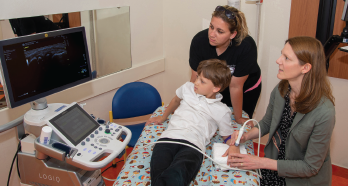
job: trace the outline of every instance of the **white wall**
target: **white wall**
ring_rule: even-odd
[[[1,26],[1,36],[0,34],[1,39],[7,39],[15,37],[14,33],[13,33],[10,23],[8,19],[4,20],[3,20],[0,22]]]
[[[332,89],[335,99],[336,121],[332,136],[331,143],[331,152],[332,164],[343,167],[348,168],[348,80],[344,79],[333,78],[329,78],[332,85]]]
[[[261,70],[262,80],[262,88],[261,95],[259,101],[255,110],[254,119],[261,120],[264,115],[269,102],[270,93],[280,80],[277,78],[278,66],[276,63],[276,59],[280,56],[285,41],[288,37],[289,24],[290,14],[291,0],[285,1],[264,1],[261,12],[260,25],[259,47],[258,50],[258,62],[260,66]],[[268,136],[265,136],[261,141],[264,145],[267,142]]]
[[[94,12],[95,18],[95,35],[96,45],[95,50],[97,54],[96,57],[96,63],[97,77],[102,77],[102,76],[126,69],[131,67],[131,49],[130,36],[131,38],[130,28],[129,7],[124,7],[120,8],[113,8],[109,9],[97,10]]]
[[[1,22],[4,22],[4,20],[0,20],[0,40],[3,40],[3,33],[2,29]]]

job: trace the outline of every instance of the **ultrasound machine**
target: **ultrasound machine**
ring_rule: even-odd
[[[70,104],[58,103],[47,104],[45,97],[58,92],[92,80],[90,63],[84,27],[77,27],[9,39],[0,41],[1,80],[9,108],[14,108],[30,102],[31,108],[24,116],[24,129],[31,134],[21,139],[22,150],[18,152],[18,163],[21,185],[66,185],[97,186],[105,185],[101,175],[101,169],[107,165],[117,157],[122,155],[124,149],[131,138],[131,131],[127,128],[114,123],[104,122],[87,113],[80,105],[74,102]],[[52,128],[51,138],[40,141],[40,136],[45,126]],[[125,136],[121,141],[121,134]]]

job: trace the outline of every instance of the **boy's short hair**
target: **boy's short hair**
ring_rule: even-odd
[[[230,68],[229,68],[224,60],[214,59],[211,59],[207,60],[201,61],[197,69],[197,72],[199,76],[202,72],[203,77],[207,78],[207,79],[211,80],[215,87],[220,87],[220,91],[218,92],[221,92],[226,88],[229,86],[231,79],[231,73]]]

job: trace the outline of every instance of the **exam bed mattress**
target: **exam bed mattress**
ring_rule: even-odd
[[[170,115],[168,119],[160,125],[154,125],[152,124],[145,126],[132,152],[140,149],[139,151],[130,155],[126,161],[117,178],[113,185],[120,186],[138,186],[136,185],[144,186],[151,185],[150,176],[150,162],[152,153],[153,145],[146,147],[146,145],[157,141],[162,132],[166,129],[169,121]],[[214,185],[246,185],[255,186],[259,185],[259,178],[256,173],[243,171],[222,171],[205,156],[201,168],[196,177],[191,183],[190,185],[199,185],[203,186]],[[214,135],[210,142],[206,147],[206,154],[212,158],[212,147],[214,143],[222,143],[223,141],[222,137],[218,134],[218,130]],[[252,141],[245,142],[245,147],[248,154],[254,154]],[[162,115],[167,107],[159,107],[153,114],[151,117]],[[235,122],[233,114],[230,122],[236,130],[239,130],[241,126]],[[243,112],[243,117],[248,118],[247,114]],[[251,130],[249,127],[245,127],[245,131]]]

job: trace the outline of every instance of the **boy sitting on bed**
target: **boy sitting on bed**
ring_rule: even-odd
[[[234,132],[231,122],[231,111],[225,104],[221,102],[222,96],[219,92],[228,87],[231,79],[231,73],[225,62],[217,59],[201,61],[197,69],[198,75],[194,83],[188,82],[183,85],[176,90],[176,95],[170,103],[162,116],[154,117],[149,119],[146,124],[152,123],[156,124],[164,122],[171,113],[175,111],[170,120],[167,129],[163,132],[158,141],[170,141],[188,144],[197,148],[205,152],[205,146],[209,144],[218,127],[219,133],[224,139],[226,144],[230,144],[229,136]],[[154,146],[150,164],[151,170],[151,186],[177,185],[180,186],[189,185],[191,181],[195,178],[201,166],[203,159],[203,154],[192,148],[181,144],[165,143],[159,143]],[[232,146],[227,150],[228,154],[239,151],[238,147]]]

